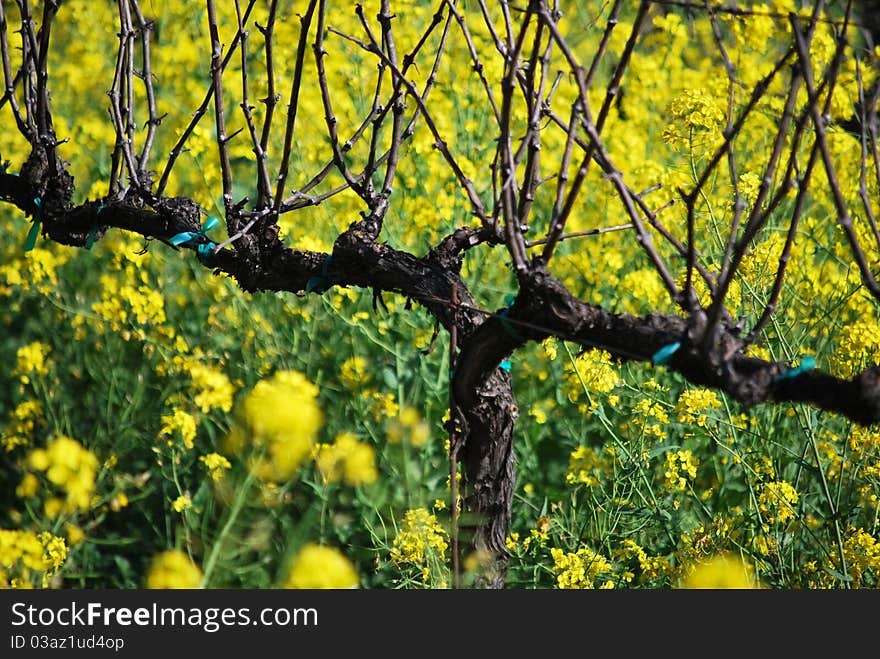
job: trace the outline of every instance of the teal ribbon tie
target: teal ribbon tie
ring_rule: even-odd
[[[84,246],[87,250],[91,249],[95,241],[96,237],[97,226],[93,226],[89,232],[87,236],[85,241]],[[103,210],[106,207],[102,204],[100,204],[96,212],[96,215],[100,215]]]
[[[507,359],[506,359],[502,361],[501,362],[499,366],[502,370],[503,370],[509,373],[511,371],[511,367],[512,365],[511,360]]]
[[[681,346],[681,342],[677,341],[669,344],[660,349],[652,356],[651,360],[654,364],[659,365],[667,363],[672,356]]]
[[[33,250],[35,246],[40,233],[41,225],[40,211],[41,199],[38,197],[33,200],[37,208],[34,214],[34,221],[24,243],[24,251],[27,252]]]
[[[315,293],[322,294],[328,290],[332,285],[329,280],[328,269],[333,256],[331,253],[324,261],[319,275],[314,275],[307,280],[305,291],[308,293],[315,292]]]
[[[816,361],[814,357],[810,356],[803,356],[798,367],[790,369],[783,373],[777,374],[774,378],[775,382],[794,378],[816,367]]]
[[[198,257],[201,262],[206,264],[213,255],[213,250],[217,245],[207,237],[206,232],[211,230],[219,225],[219,219],[214,216],[210,216],[198,231],[193,231],[181,232],[171,237],[168,242],[174,246],[191,247],[195,249]]]
[[[498,318],[504,330],[514,341],[523,342],[522,336],[520,334],[513,325],[508,317],[510,309],[515,302],[515,298],[512,294],[505,297],[505,308],[498,313]]]

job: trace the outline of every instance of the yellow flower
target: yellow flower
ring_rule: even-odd
[[[38,585],[44,588],[48,586],[50,579],[60,568],[66,560],[68,549],[64,539],[49,532],[34,533],[16,529],[0,529],[0,587],[29,588]],[[40,580],[34,581],[35,576]]]
[[[43,417],[42,405],[37,401],[22,401],[12,412],[10,416],[11,419],[0,436],[0,443],[7,452],[13,451],[16,447],[27,445],[32,441],[37,422]]]
[[[311,455],[317,434],[323,423],[323,414],[317,402],[318,388],[299,371],[280,371],[270,378],[258,382],[244,399],[240,417],[244,427],[236,427],[227,437],[225,445],[227,452],[242,452],[248,444],[256,450],[251,459],[251,470],[258,478],[275,482],[287,480],[293,477],[303,462]]]
[[[26,473],[16,489],[16,495],[21,498],[30,498],[35,496],[39,489],[39,481],[35,475],[31,473]]]
[[[338,435],[332,445],[323,444],[319,445],[316,458],[316,464],[326,483],[342,480],[350,486],[357,486],[374,482],[378,477],[378,472],[375,465],[375,452],[372,446],[358,441],[354,433],[344,432]]]
[[[62,566],[66,559],[68,552],[68,548],[63,538],[55,536],[51,533],[47,532],[42,532],[38,537],[43,545],[44,549],[44,560],[47,566],[50,571],[56,571]]]
[[[227,458],[217,453],[211,453],[200,457],[198,461],[201,461],[209,471],[210,476],[213,481],[219,481],[225,473],[225,471],[231,468],[231,464]]]
[[[424,508],[410,509],[405,513],[399,530],[393,542],[390,555],[391,561],[397,567],[406,562],[420,564],[425,562],[427,552],[435,552],[442,557],[448,547],[446,531],[440,525],[435,515],[431,514]]]
[[[182,551],[174,549],[165,551],[153,557],[145,579],[145,589],[192,589],[200,587],[203,576],[201,569]]]
[[[194,445],[194,439],[196,435],[196,422],[193,416],[182,410],[177,409],[170,415],[163,415],[161,419],[163,425],[160,431],[160,436],[174,437],[175,432],[179,432],[186,448],[191,449]]]
[[[419,413],[415,408],[407,406],[403,408],[399,411],[397,420],[389,427],[387,436],[389,443],[395,444],[407,441],[416,448],[423,446],[430,437],[430,429],[428,423],[422,419]]]
[[[192,381],[192,389],[198,392],[193,400],[202,412],[207,412],[216,407],[226,412],[231,411],[234,389],[227,376],[220,370],[196,363],[190,366],[189,371]]]
[[[110,507],[115,513],[122,509],[128,506],[129,500],[127,496],[124,492],[120,492],[111,499],[110,503]]]
[[[20,375],[21,381],[25,384],[30,383],[30,375],[34,375],[43,376],[48,374],[48,368],[46,364],[46,360],[51,349],[48,345],[38,342],[33,342],[18,349],[16,356],[16,366],[14,374]]]
[[[294,589],[347,589],[356,588],[359,583],[359,577],[352,563],[337,549],[314,544],[306,544],[300,550],[292,562],[290,572],[282,587]]]
[[[711,144],[713,140],[720,137],[720,129],[724,118],[724,114],[720,107],[704,88],[686,89],[668,105],[668,113],[671,118],[670,122],[663,131],[663,140],[672,146],[688,148],[696,146],[706,146]]]
[[[852,579],[851,584],[853,588],[861,588],[866,577],[873,571],[873,586],[876,587],[880,581],[880,542],[871,534],[862,528],[856,529],[850,527],[847,531],[849,535],[844,542],[843,552],[847,567],[847,573]],[[829,567],[837,571],[841,571],[838,555],[834,554],[829,560]]]
[[[358,392],[370,381],[370,376],[367,370],[367,363],[366,359],[360,356],[353,356],[345,361],[341,366],[340,371],[340,380],[345,387],[351,391]]]
[[[551,553],[554,563],[551,569],[556,576],[557,584],[560,589],[590,589],[598,587],[603,588],[613,588],[613,582],[609,579],[612,569],[612,565],[606,558],[589,548],[583,547],[574,553],[566,552],[558,548],[551,548]],[[596,583],[603,575],[607,575],[600,585]]]
[[[187,495],[179,495],[172,503],[172,509],[176,512],[180,513],[192,507],[192,502],[191,498]]]
[[[611,392],[620,382],[619,370],[611,363],[611,355],[606,351],[598,349],[591,349],[577,355],[574,361],[574,367],[570,363],[566,368],[566,379],[563,385],[563,389],[572,402],[576,402],[585,388],[591,392],[603,394]]]
[[[84,531],[80,527],[75,524],[69,522],[65,524],[65,530],[69,544],[73,546],[78,544],[85,540],[86,536]]]
[[[599,454],[591,446],[578,446],[568,457],[568,470],[565,474],[565,482],[574,485],[581,483],[590,487],[596,487],[599,483],[599,478],[609,467],[614,459],[614,449],[610,447],[606,448],[604,456]]]
[[[675,410],[678,414],[678,420],[682,423],[694,423],[699,426],[705,427],[707,422],[707,416],[701,412],[708,410],[720,408],[722,404],[715,392],[707,389],[689,389],[682,392],[676,404]]]
[[[36,449],[31,452],[28,459],[29,466],[36,471],[44,471],[49,481],[65,490],[67,494],[64,509],[68,512],[88,510],[95,483],[99,462],[95,455],[85,448],[76,440],[64,436],[60,436],[48,443],[46,449]]]
[[[785,481],[776,481],[762,484],[758,498],[758,505],[761,512],[765,514],[765,521],[771,524],[776,522],[783,523],[795,517],[794,505],[798,502],[799,497],[797,492],[792,485]]]
[[[761,182],[761,178],[756,174],[752,172],[747,172],[739,175],[739,190],[742,197],[750,204],[754,201],[757,197]]]
[[[666,453],[665,462],[666,469],[664,473],[665,480],[664,483],[667,488],[674,492],[685,491],[696,476],[699,460],[694,456],[690,450],[679,450]]]
[[[759,588],[758,583],[748,566],[739,557],[729,554],[720,554],[691,567],[680,587],[688,589],[752,589]]]

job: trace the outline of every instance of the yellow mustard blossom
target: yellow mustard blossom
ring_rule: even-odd
[[[737,556],[727,553],[722,553],[690,567],[687,575],[680,584],[680,588],[691,589],[755,589],[760,587],[751,569]]]
[[[0,529],[0,588],[16,587],[27,588],[37,585],[44,588],[48,586],[50,579],[63,566],[68,554],[68,548],[63,538],[55,536],[48,531],[37,534],[28,531],[16,529]]]
[[[653,20],[653,25],[657,28],[663,31],[671,37],[685,39],[687,38],[687,29],[679,15],[673,12],[657,15]]]
[[[631,291],[634,294],[621,296],[620,305],[620,311],[632,313],[646,313],[665,309],[670,306],[670,296],[657,271],[650,267],[631,271],[623,276],[619,285],[622,291]]]
[[[176,512],[181,513],[188,509],[192,507],[192,501],[189,495],[179,495],[172,503],[172,509]]]
[[[690,450],[669,451],[665,457],[664,486],[673,492],[680,492],[685,491],[692,482],[696,476],[699,460]]]
[[[557,358],[558,350],[558,340],[554,337],[548,337],[541,342],[541,346],[543,350],[546,355],[550,360],[554,360]]]
[[[225,412],[231,411],[232,405],[234,388],[226,375],[221,370],[198,363],[189,366],[189,373],[192,380],[192,389],[197,392],[194,401],[201,411],[207,413],[212,409],[217,408]]]
[[[756,174],[752,172],[747,172],[740,175],[738,180],[740,196],[747,201],[747,203],[752,204],[757,197],[761,182],[761,178]]]
[[[398,415],[399,407],[393,394],[376,391],[371,391],[368,395],[364,394],[371,403],[370,411],[374,419],[378,422],[388,419],[394,418]]]
[[[720,408],[722,404],[715,392],[707,389],[689,389],[682,392],[675,406],[675,410],[678,414],[678,422],[695,424],[701,427],[705,427],[707,423],[706,411]]]
[[[129,500],[127,494],[124,492],[119,492],[113,496],[109,504],[111,511],[117,512],[125,508],[129,505]]]
[[[640,399],[632,409],[635,415],[631,421],[627,423],[627,428],[635,428],[646,436],[661,439],[667,435],[664,426],[669,423],[669,419],[666,409],[662,404],[649,398],[645,397]]]
[[[370,375],[367,367],[367,363],[366,359],[360,356],[353,356],[342,363],[340,370],[340,380],[345,387],[351,391],[358,392],[362,390],[370,381]]]
[[[33,473],[26,473],[23,477],[16,489],[16,495],[20,498],[31,498],[35,496],[39,490],[39,480]]]
[[[304,461],[311,456],[317,434],[323,424],[323,413],[317,402],[318,388],[299,371],[279,371],[270,378],[259,381],[243,400],[240,417],[241,425],[234,427],[226,439],[225,446],[227,452],[240,453],[249,445],[254,449],[250,459],[251,470],[259,479],[276,482],[288,480],[293,477]]]
[[[48,366],[46,362],[51,349],[49,346],[40,342],[33,342],[18,349],[16,355],[16,367],[13,374],[19,375],[22,383],[27,384],[31,381],[31,375],[44,376],[49,373]]]
[[[415,447],[418,448],[424,445],[430,437],[430,429],[428,423],[422,419],[418,411],[412,407],[407,406],[400,409],[396,421],[390,425],[387,434],[389,443],[396,444],[406,441]]]
[[[217,453],[211,453],[206,455],[200,456],[199,461],[203,463],[208,470],[210,477],[214,482],[221,480],[225,474],[226,470],[231,469],[231,464],[226,457]]]
[[[102,296],[100,301],[93,303],[92,310],[109,324],[111,328],[125,338],[144,338],[143,327],[137,327],[133,334],[127,331],[132,326],[150,326],[164,323],[166,319],[163,294],[144,284],[132,285],[124,282],[136,279],[135,271],[132,266],[123,277],[116,273],[106,273],[101,276]]]
[[[290,571],[282,587],[294,589],[348,589],[357,588],[359,584],[359,578],[356,569],[349,559],[338,549],[310,543],[302,547],[292,561]]]
[[[322,444],[318,446],[315,462],[325,482],[334,482],[342,480],[350,486],[357,486],[374,482],[378,477],[378,473],[375,463],[375,451],[371,445],[360,442],[355,434],[348,432],[341,432],[335,439],[333,444]]]
[[[86,535],[82,528],[75,524],[69,522],[65,524],[65,532],[67,536],[68,543],[72,546],[79,544],[85,540]]]
[[[675,148],[691,148],[701,146],[710,146],[720,138],[720,130],[725,116],[719,105],[703,87],[696,89],[686,89],[670,103],[667,110],[670,122],[663,131],[663,140]]]
[[[66,490],[65,512],[84,511],[89,508],[92,494],[94,490],[99,462],[96,456],[77,441],[65,436],[59,436],[49,442],[45,449],[33,449],[28,458],[28,465],[34,470],[44,472],[50,482]]]
[[[860,528],[856,529],[851,527],[848,531],[848,536],[844,542],[843,552],[846,563],[846,573],[851,579],[851,587],[860,588],[864,586],[876,588],[880,583],[880,541],[864,529]],[[837,572],[842,572],[839,558],[835,553],[828,561],[830,568]]]
[[[43,417],[43,408],[39,401],[27,400],[17,405],[10,415],[10,421],[0,436],[0,444],[6,452],[12,452],[16,447],[30,444],[37,424]]]
[[[792,485],[785,481],[775,481],[762,484],[758,497],[758,505],[760,510],[765,516],[765,521],[770,524],[778,522],[783,523],[795,518],[795,506],[799,499],[798,493]]]
[[[582,483],[591,487],[596,487],[599,483],[598,476],[601,472],[602,464],[599,454],[592,448],[587,446],[580,446],[571,453],[569,457],[569,467],[565,477],[567,483],[572,484]]]
[[[873,320],[858,320],[842,328],[837,339],[837,350],[834,354],[833,366],[836,373],[842,376],[849,377],[859,372],[868,364],[874,364],[880,362],[880,322]]]
[[[444,555],[448,546],[448,534],[439,523],[436,517],[423,508],[415,508],[407,511],[404,515],[398,533],[394,539],[390,554],[391,562],[398,567],[405,563],[421,564],[425,562],[427,552],[436,552],[440,557]]]
[[[855,458],[860,459],[866,459],[874,455],[880,454],[880,432],[856,425],[853,425],[848,438],[847,443],[849,449]]]
[[[649,556],[645,550],[637,543],[630,539],[625,539],[622,543],[621,548],[616,552],[615,556],[622,558],[635,558],[639,564],[640,574],[639,581],[644,582],[667,575],[671,572],[671,566],[669,562],[666,558],[657,556]]]
[[[161,552],[153,557],[144,580],[144,587],[148,589],[194,589],[200,587],[203,577],[202,571],[190,558],[185,552],[176,549],[172,549]]]
[[[44,296],[57,288],[59,282],[57,272],[58,268],[68,261],[69,257],[55,246],[48,244],[46,248],[39,246],[26,253],[20,258],[14,259],[6,265],[0,266],[0,277],[3,277],[9,286],[21,287],[25,292],[35,290]]]
[[[593,393],[608,394],[620,383],[620,377],[618,369],[611,361],[611,355],[606,351],[598,349],[591,349],[577,355],[574,361],[574,367],[570,363],[566,367],[566,379],[563,387],[570,400],[576,403],[585,388]]]
[[[194,417],[185,411],[177,409],[171,415],[163,415],[161,418],[162,426],[159,434],[169,438],[169,445],[173,444],[171,439],[178,431],[186,449],[192,449],[194,445],[194,439],[196,435],[196,422]]]
[[[551,569],[555,575],[558,588],[563,589],[579,589],[614,588],[614,583],[609,579],[612,575],[612,566],[608,559],[585,546],[573,553],[557,548],[551,548],[551,556],[554,563]]]

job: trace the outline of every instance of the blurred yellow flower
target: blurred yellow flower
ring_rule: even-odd
[[[28,467],[37,471],[43,471],[50,482],[66,490],[66,498],[63,509],[69,512],[88,510],[95,483],[99,462],[96,456],[77,441],[65,436],[60,436],[49,442],[45,449],[34,449],[28,456]]]
[[[346,589],[357,588],[359,584],[359,578],[354,566],[338,549],[314,544],[306,544],[300,550],[291,563],[291,568],[283,587],[294,589]]]
[[[354,434],[349,432],[341,432],[336,438],[333,444],[321,444],[318,448],[316,458],[316,464],[326,482],[334,482],[342,480],[350,486],[357,486],[374,482],[378,477],[378,473],[375,463],[375,451],[371,445],[360,442]]]
[[[189,370],[193,390],[198,392],[194,400],[202,412],[208,412],[215,407],[227,412],[231,410],[234,388],[226,375],[218,369],[197,363],[189,366]]]
[[[412,407],[406,406],[399,410],[397,420],[391,424],[386,435],[390,443],[395,444],[407,441],[413,446],[418,448],[424,445],[430,437],[430,428],[427,422],[422,419],[418,411]]]
[[[21,381],[25,384],[29,384],[31,375],[43,376],[48,374],[48,367],[46,361],[51,349],[48,345],[38,342],[33,342],[19,348],[16,354],[16,367],[14,373],[20,376]]]
[[[751,570],[738,556],[726,553],[717,555],[704,562],[699,563],[692,567],[680,586],[686,589],[755,589],[760,587]]]
[[[359,392],[370,380],[370,376],[367,370],[367,363],[366,359],[360,356],[353,356],[342,363],[340,370],[340,380],[345,387],[353,392]]]
[[[323,423],[323,414],[317,402],[318,388],[299,371],[280,371],[270,378],[259,381],[243,400],[240,417],[241,425],[235,426],[226,438],[225,451],[239,454],[248,447],[256,449],[250,457],[251,470],[259,479],[277,482],[290,479],[311,454],[317,434]]]
[[[26,400],[17,405],[10,415],[10,421],[0,435],[0,444],[7,452],[11,452],[18,446],[28,445],[32,441],[37,422],[43,419],[43,409],[40,402],[32,400]]]
[[[144,581],[146,589],[194,589],[200,587],[203,576],[201,569],[193,563],[189,556],[180,550],[172,549],[160,553],[153,557]]]

